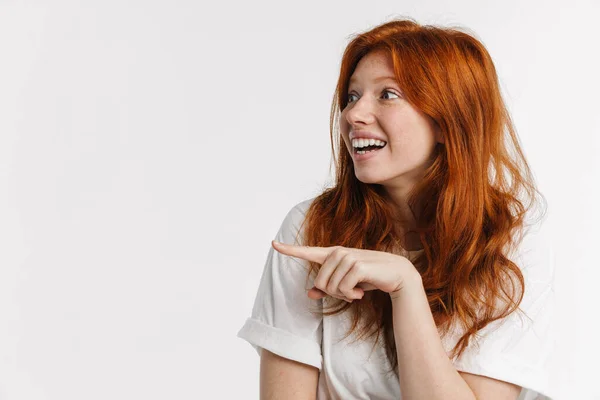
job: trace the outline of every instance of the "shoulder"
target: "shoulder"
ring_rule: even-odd
[[[294,244],[301,240],[301,234],[303,230],[303,226],[308,209],[316,197],[312,197],[296,204],[291,207],[284,218],[280,230],[280,239],[285,243],[290,243]]]
[[[527,225],[523,231],[522,237],[511,254],[510,259],[519,266],[527,280],[531,282],[541,282],[552,283],[554,278],[555,269],[554,250],[553,238],[546,219],[532,224]]]
[[[302,222],[310,206],[317,197],[311,197],[296,204],[289,210],[287,214],[285,218],[291,222]]]

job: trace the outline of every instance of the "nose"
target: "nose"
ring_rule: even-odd
[[[347,105],[348,109],[346,113],[346,118],[349,124],[355,126],[361,124],[361,123],[366,125],[372,123],[374,118],[372,107],[372,104],[366,96],[364,96],[356,100],[352,103]]]

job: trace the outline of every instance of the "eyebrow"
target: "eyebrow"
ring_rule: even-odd
[[[391,80],[396,81],[396,78],[392,76],[382,76],[372,81],[375,83],[380,82],[378,81]],[[354,77],[349,80],[349,85],[350,85],[357,80]]]

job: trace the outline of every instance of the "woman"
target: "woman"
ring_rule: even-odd
[[[341,140],[335,185],[318,196],[295,205],[284,220],[270,249],[252,313],[237,335],[251,343],[261,356],[261,398],[268,399],[535,399],[548,394],[548,362],[553,344],[551,333],[553,268],[548,243],[540,229],[542,218],[532,219],[532,212],[543,199],[536,187],[503,101],[493,63],[484,46],[471,35],[456,29],[420,25],[413,20],[394,20],[355,37],[344,52],[332,115],[331,139]],[[339,137],[335,133],[335,122],[339,122]]]

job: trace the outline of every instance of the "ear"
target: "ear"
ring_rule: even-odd
[[[442,135],[441,130],[438,124],[436,122],[435,127],[435,137],[437,141],[438,142],[443,144],[445,143],[445,139],[443,133]]]

